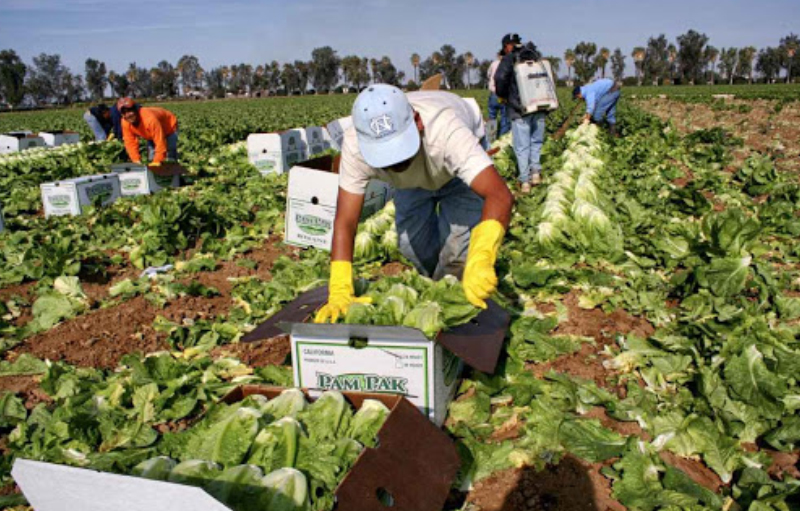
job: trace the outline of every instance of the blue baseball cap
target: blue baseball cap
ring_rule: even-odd
[[[357,134],[359,149],[367,164],[374,168],[385,168],[402,162],[416,155],[420,146],[420,137],[414,117],[414,111],[405,94],[399,88],[386,84],[375,84],[362,91],[356,99],[352,111],[352,118]]]

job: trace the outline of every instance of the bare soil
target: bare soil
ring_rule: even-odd
[[[616,334],[631,334],[646,338],[654,333],[654,328],[647,320],[633,316],[620,309],[608,314],[599,309],[584,310],[578,306],[579,294],[574,291],[566,295],[562,302],[568,308],[568,319],[557,327],[553,334],[592,337],[596,344],[584,343],[578,352],[564,356],[550,362],[539,364],[529,364],[527,368],[540,378],[552,371],[595,382],[598,386],[617,392],[616,373],[603,367],[603,352],[606,345],[616,346],[614,338]]]
[[[180,324],[186,321],[213,318],[227,313],[233,304],[231,298],[232,284],[229,279],[251,275],[255,275],[265,279],[271,278],[269,271],[274,260],[294,250],[277,243],[278,239],[270,239],[262,246],[242,256],[257,262],[257,267],[253,270],[237,265],[235,260],[222,262],[215,271],[197,273],[183,282],[194,280],[206,286],[217,288],[220,294],[210,298],[186,296],[170,302],[162,309],[139,296],[105,308],[96,309],[60,324],[48,331],[29,338],[11,353],[12,357],[21,353],[30,353],[41,358],[53,360],[63,360],[75,365],[105,368],[114,368],[124,354],[137,352],[146,353],[169,348],[165,342],[166,334],[154,331],[152,324],[158,315],[162,316],[171,321]],[[119,279],[114,279],[89,289],[97,296],[106,297],[110,286]]]
[[[474,507],[475,511],[547,511],[551,510],[568,511],[621,511],[626,508],[612,498],[610,481],[599,472],[604,464],[593,464],[567,454],[557,465],[550,466],[538,473],[532,468],[510,469],[499,472],[477,483],[467,499]]]
[[[231,356],[252,367],[261,367],[269,365],[281,365],[285,363],[290,353],[290,343],[288,335],[283,335],[272,338],[249,343],[238,343],[219,347],[212,351],[212,355],[217,356]]]

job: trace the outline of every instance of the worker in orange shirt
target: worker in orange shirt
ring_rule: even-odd
[[[122,116],[122,128],[124,144],[129,158],[135,163],[141,163],[141,156],[139,150],[139,137],[148,141],[150,166],[159,165],[166,159],[178,160],[177,146],[178,134],[178,125],[176,116],[167,110],[157,107],[142,107],[130,98],[126,97],[118,101],[117,106]]]

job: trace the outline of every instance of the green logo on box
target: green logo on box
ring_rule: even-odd
[[[121,185],[122,189],[127,190],[136,190],[139,188],[140,184],[140,180],[138,179],[124,179],[126,180],[121,180]]]
[[[407,378],[384,376],[373,374],[361,374],[357,373],[338,375],[333,375],[322,373],[317,373],[317,388],[345,391],[385,393],[408,394],[407,386],[408,382]]]
[[[94,202],[96,198],[100,200],[101,203],[105,203],[112,197],[113,193],[113,185],[105,183],[100,183],[86,188],[86,193],[87,197],[90,201]]]
[[[52,195],[48,197],[48,202],[53,206],[57,208],[63,208],[68,206],[71,202],[70,196],[66,195]]]
[[[307,234],[317,236],[322,236],[328,233],[332,228],[332,224],[331,220],[322,218],[312,215],[296,214],[295,220],[299,229]]]

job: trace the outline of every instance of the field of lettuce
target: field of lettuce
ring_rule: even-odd
[[[467,371],[444,427],[457,444],[463,464],[445,510],[787,510],[800,508],[800,225],[797,156],[800,149],[800,88],[753,87],[736,90],[737,100],[713,100],[694,89],[624,90],[619,114],[622,137],[613,139],[593,127],[573,129],[562,140],[548,139],[544,152],[544,185],[519,198],[498,262],[499,289],[495,299],[513,316],[504,354],[494,376]],[[27,509],[9,474],[14,458],[22,457],[203,485],[234,509],[331,509],[333,490],[364,447],[371,445],[384,410],[375,404],[353,411],[334,394],[309,405],[294,392],[271,400],[253,399],[235,407],[215,402],[243,382],[292,386],[288,341],[285,336],[247,345],[238,340],[301,293],[327,283],[328,253],[283,245],[286,176],[262,177],[248,161],[243,141],[249,133],[323,124],[348,113],[354,95],[168,104],[181,120],[181,160],[191,173],[186,187],[118,202],[73,218],[43,218],[38,186],[41,182],[101,172],[124,155],[118,141],[0,158],[0,198],[7,226],[0,236],[0,508]],[[365,291],[378,298],[404,291],[393,307],[355,308],[350,321],[387,323],[423,317],[432,331],[472,317],[450,281],[434,284],[416,276],[392,246],[390,225],[364,230],[356,267]],[[0,115],[0,131],[71,128],[89,136],[78,109]],[[511,184],[516,173],[512,150],[505,139],[494,162]],[[231,483],[264,485],[264,495],[244,499],[230,492]],[[572,104],[564,96],[562,109],[548,118],[548,132],[557,131]],[[140,277],[143,269],[168,264],[174,268],[151,279]],[[413,314],[416,299],[428,309]],[[485,108],[486,94],[473,93]]]

